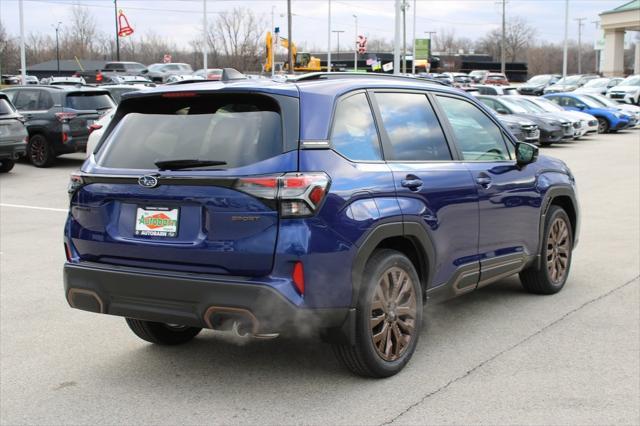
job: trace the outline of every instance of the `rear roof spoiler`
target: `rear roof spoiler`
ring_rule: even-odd
[[[342,72],[314,72],[312,73],[304,74],[298,77],[288,78],[287,82],[301,82],[305,81],[328,80],[356,78],[373,78],[398,79],[406,81],[431,83],[446,86],[444,83],[433,79],[416,76],[398,75],[382,73],[366,72],[368,73]]]

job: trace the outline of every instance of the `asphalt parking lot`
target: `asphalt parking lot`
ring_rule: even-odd
[[[66,213],[68,174],[82,164],[82,156],[67,156],[51,169],[39,169],[19,163],[11,174],[0,176],[0,424],[33,424],[401,424],[640,424],[640,130],[596,136],[541,151],[567,161],[577,178],[582,214],[582,230],[568,283],[562,292],[551,297],[525,294],[515,276],[444,304],[426,306],[426,325],[417,350],[406,370],[387,380],[369,380],[351,376],[334,358],[329,346],[316,342],[277,339],[237,346],[207,332],[182,347],[155,347],[133,336],[122,318],[97,315],[68,308],[62,289],[62,228]]]

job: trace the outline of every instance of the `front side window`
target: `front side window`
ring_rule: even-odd
[[[342,100],[339,104],[336,110],[335,120],[332,133],[331,141],[335,150],[347,158],[356,161],[380,161],[382,158],[378,136],[370,106],[366,96],[363,92]]]
[[[446,161],[452,159],[445,137],[439,122],[425,94],[405,93],[377,93],[375,96],[379,106],[383,124],[392,147],[392,159],[400,161]]]
[[[438,100],[451,126],[463,159],[471,161],[501,161],[510,159],[510,155],[504,140],[501,129],[480,109],[466,100],[442,96],[438,96]]]

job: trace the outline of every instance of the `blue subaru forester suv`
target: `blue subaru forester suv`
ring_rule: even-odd
[[[423,305],[427,299],[442,299],[463,294],[518,272],[525,290],[543,295],[558,292],[566,282],[578,234],[579,216],[573,175],[562,161],[537,155],[537,147],[517,141],[483,105],[458,90],[414,79],[373,76],[358,77],[317,73],[288,82],[254,81],[205,82],[165,87],[125,95],[96,149],[69,183],[70,209],[65,228],[64,294],[72,308],[125,317],[130,329],[143,340],[166,345],[185,343],[205,328],[261,339],[291,333],[318,336],[332,344],[339,358],[354,374],[384,378],[400,371],[412,356],[422,329]]]

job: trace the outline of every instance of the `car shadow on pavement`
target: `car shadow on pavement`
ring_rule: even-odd
[[[179,346],[157,346],[138,340],[132,333],[131,337],[138,344],[137,348],[109,358],[106,365],[92,367],[94,375],[102,376],[102,380],[122,386],[140,387],[140,383],[148,383],[146,391],[153,392],[155,388],[161,393],[162,386],[170,382],[196,390],[201,387],[220,386],[235,388],[240,393],[244,386],[263,388],[266,393],[274,381],[286,384],[303,376],[334,385],[366,380],[353,376],[339,364],[333,355],[331,346],[316,339],[292,338],[279,338],[271,340],[252,340],[241,343],[232,343],[228,339],[204,329],[199,336],[189,343]],[[433,340],[465,338],[456,334],[471,326],[476,326],[484,311],[494,306],[508,306],[519,299],[535,297],[524,292],[516,277],[511,277],[461,297],[437,304],[429,304],[425,311],[425,324],[413,362],[429,358]]]

